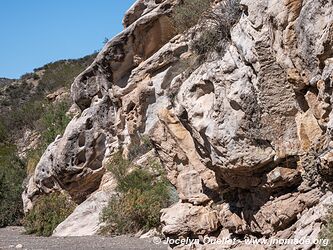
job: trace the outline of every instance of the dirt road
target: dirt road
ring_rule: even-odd
[[[94,236],[80,237],[38,237],[30,235],[25,235],[23,227],[8,227],[6,228],[0,228],[0,250],[5,249],[48,250],[79,250],[102,249],[128,250],[132,249],[139,250],[166,250],[167,246],[162,244],[158,245],[153,244],[151,239],[141,239],[127,236],[111,237]]]

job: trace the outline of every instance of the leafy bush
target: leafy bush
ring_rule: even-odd
[[[35,80],[39,80],[40,78],[40,77],[37,73],[33,73],[32,78]]]
[[[145,191],[138,189],[131,188],[126,194],[121,196],[112,198],[107,208],[103,210],[103,220],[109,225],[103,229],[106,232],[113,234],[119,234],[134,233],[140,230],[148,230],[159,225],[160,210],[168,205],[168,191],[167,186],[160,182],[157,182],[155,186]]]
[[[161,171],[161,166],[155,162],[151,162],[146,170],[130,164],[129,161],[118,158],[119,165],[113,165],[110,169],[117,179],[119,195],[112,198],[107,207],[103,210],[101,218],[105,225],[102,229],[101,233],[108,234],[118,234],[135,233],[141,230],[148,230],[159,225],[160,219],[160,210],[170,205],[171,204],[172,192],[171,193],[172,186],[166,179],[164,175]],[[159,173],[158,178],[154,173],[154,171]],[[116,164],[116,161],[112,161],[111,164]],[[128,169],[134,169],[130,173]]]
[[[36,202],[32,210],[28,212],[24,219],[24,226],[28,234],[35,234],[39,236],[48,236],[52,235],[53,230],[73,212],[75,208],[75,203],[70,200],[67,195],[60,193],[53,193],[46,196],[40,197]]]
[[[20,220],[23,216],[23,206],[21,198],[22,188],[22,183],[25,177],[25,171],[23,163],[19,159],[16,155],[16,148],[11,145],[0,145],[0,227],[19,224]]]
[[[135,169],[135,170],[121,178],[118,182],[118,191],[124,193],[131,191],[131,189],[134,189],[142,191],[148,190],[150,189],[153,182],[153,176],[148,171],[141,169]]]

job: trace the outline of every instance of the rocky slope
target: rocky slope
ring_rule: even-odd
[[[93,63],[76,78],[71,88],[71,94],[78,113],[68,125],[64,134],[56,139],[44,153],[23,195],[25,208],[29,210],[37,196],[57,190],[67,190],[76,202],[81,203],[75,211],[73,217],[61,225],[65,235],[76,235],[78,226],[72,224],[84,222],[91,214],[99,214],[99,206],[106,203],[112,191],[103,187],[112,185],[112,177],[105,176],[105,164],[114,152],[123,149],[125,155],[139,141],[142,134],[148,134],[159,157],[168,173],[168,177],[179,193],[180,201],[162,212],[163,234],[170,237],[185,237],[200,238],[205,236],[226,237],[242,239],[246,237],[300,239],[304,237],[316,239],[325,220],[324,216],[333,198],[331,191],[333,151],[332,133],[333,119],[332,107],[333,33],[333,3],[329,1],[291,0],[282,1],[244,0],[240,2],[242,13],[239,20],[231,29],[231,40],[223,44],[225,51],[223,55],[212,53],[203,60],[197,60],[191,46],[194,29],[177,36],[171,24],[172,10],[177,1],[148,1],[138,0],[124,18],[124,31],[106,44]],[[95,234],[99,226],[97,215],[95,221],[82,226],[81,234]],[[312,245],[298,246],[304,250]]]

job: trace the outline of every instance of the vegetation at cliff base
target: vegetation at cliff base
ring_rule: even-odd
[[[18,225],[23,214],[21,195],[23,190],[22,183],[26,175],[24,165],[16,155],[16,150],[15,146],[11,145],[3,145],[2,146],[0,142],[0,227],[11,225]]]
[[[71,214],[74,210],[76,205],[67,195],[60,193],[52,193],[52,194],[41,196],[35,203],[33,209],[28,212],[24,219],[23,224],[28,234],[35,234],[39,236],[48,236],[52,235],[54,229]]]
[[[152,161],[144,168],[133,165],[129,160],[123,159],[120,152],[117,152],[109,164],[108,168],[114,175],[118,183],[118,194],[111,199],[107,207],[103,210],[101,218],[105,224],[100,233],[114,235],[121,234],[136,233],[141,230],[146,231],[152,228],[160,226],[160,210],[172,204],[172,186],[167,180],[160,164],[156,161]]]

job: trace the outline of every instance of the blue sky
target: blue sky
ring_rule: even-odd
[[[136,0],[0,0],[0,77],[17,78],[23,74],[43,65],[47,63],[61,59],[78,58],[92,53],[96,50],[102,49],[104,37],[111,38],[122,30],[122,19],[125,12]]]

